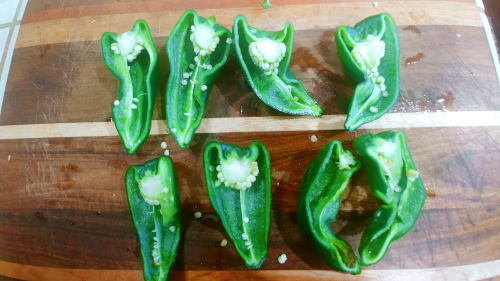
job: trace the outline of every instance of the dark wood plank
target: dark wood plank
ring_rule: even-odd
[[[500,38],[500,4],[498,1],[492,0],[484,0],[483,2],[486,16],[490,19],[490,23],[493,30],[493,32],[496,38],[496,44],[498,47],[498,38]]]
[[[0,281],[23,281],[20,279],[18,279],[5,276],[0,276]]]
[[[135,231],[132,224],[129,212],[108,212],[43,209],[33,209],[28,211],[14,212],[2,211],[0,221],[2,225],[0,232],[0,259],[9,262],[46,267],[89,269],[141,270],[142,266]],[[500,258],[500,239],[498,235],[500,220],[500,206],[486,208],[446,209],[424,210],[414,228],[406,236],[392,244],[384,259],[369,269],[416,269],[464,265],[490,261]],[[216,215],[212,213],[204,213],[202,219],[195,219],[191,207],[183,208],[182,219],[182,237],[175,266],[175,270],[247,270],[231,242],[225,247],[220,246],[221,239],[229,239]],[[270,231],[268,256],[261,270],[289,270],[328,269],[301,236],[297,225],[295,212],[272,211],[272,226]],[[347,241],[357,250],[360,237],[367,225],[370,216],[358,217],[357,211],[343,212],[333,226],[338,236]],[[289,258],[284,265],[278,263],[277,258],[284,253]]]
[[[309,140],[310,133],[290,132],[286,133],[210,134],[197,134],[189,150],[180,150],[169,136],[152,136],[135,155],[126,156],[117,137],[11,140],[0,141],[0,168],[6,176],[0,178],[0,244],[0,260],[23,264],[50,267],[104,269],[141,269],[140,259],[135,252],[137,243],[127,204],[123,176],[129,165],[141,163],[163,153],[159,143],[166,141],[177,171],[182,204],[183,238],[176,266],[177,270],[246,270],[231,244],[223,249],[218,243],[227,236],[209,202],[204,181],[201,155],[205,143],[212,138],[240,145],[247,145],[253,139],[261,140],[268,147],[271,157],[273,190],[272,219],[268,259],[261,269],[327,269],[305,243],[298,229],[295,214],[297,200],[302,176],[307,166],[322,145],[333,139],[341,140],[345,148],[351,150],[356,134],[342,131],[326,132],[314,132],[319,141],[314,143]],[[406,130],[410,149],[427,188],[435,192],[435,197],[429,196],[417,225],[408,235],[393,245],[384,260],[372,268],[379,269],[420,268],[463,265],[500,259],[500,238],[497,234],[500,217],[500,200],[497,188],[500,181],[494,162],[500,158],[500,130],[496,128],[435,128]],[[373,213],[380,205],[372,194],[361,171],[355,175],[348,191],[344,194],[337,223],[333,226],[340,236],[356,248],[362,233]],[[277,256],[286,253],[289,259],[285,265],[278,265]],[[202,211],[205,215],[199,220],[192,217],[195,211]]]
[[[117,81],[105,67],[102,59],[100,41],[90,41],[21,48],[15,50],[0,119],[0,125],[10,125],[44,123],[104,121],[110,120],[112,103],[116,98]],[[484,29],[476,27],[429,26],[399,27],[401,42],[401,96],[391,112],[494,110],[500,110],[500,96],[496,95],[500,90],[488,47],[484,42]],[[291,70],[301,81],[312,96],[324,110],[324,114],[341,114],[346,112],[355,85],[344,75],[334,41],[334,28],[330,30],[309,30],[296,32],[291,65]],[[208,101],[205,117],[279,116],[283,114],[263,104],[254,93],[244,78],[235,57],[232,53],[215,86]],[[160,88],[156,101],[154,119],[165,119],[165,101],[164,97],[169,69],[165,47],[166,37],[155,38],[160,60]],[[420,60],[411,64],[405,62],[418,54],[424,54]],[[436,38],[440,38],[443,47],[437,48]]]
[[[202,211],[211,210],[206,191],[202,163],[202,152],[205,144],[212,138],[246,147],[253,140],[261,140],[270,150],[274,192],[278,192],[272,204],[285,212],[295,210],[302,177],[307,166],[321,147],[329,141],[335,139],[342,141],[345,148],[351,150],[356,134],[342,131],[312,132],[252,133],[228,134],[196,134],[188,150],[181,150],[170,136],[151,136],[134,155],[127,156],[118,137],[9,140],[0,141],[0,168],[7,176],[0,178],[0,190],[5,196],[0,197],[0,209],[22,209],[34,205],[38,208],[75,208],[85,210],[98,208],[102,211],[123,210],[127,205],[123,187],[123,176],[130,165],[143,163],[164,153],[159,144],[165,140],[179,177],[181,197],[186,205],[199,205]],[[437,196],[428,199],[425,208],[460,208],[493,206],[500,202],[500,195],[497,191],[500,176],[496,171],[495,161],[500,160],[500,130],[496,128],[432,128],[406,130],[410,150],[427,188],[433,190]],[[352,182],[354,189],[349,194],[348,202],[352,205],[341,205],[342,210],[358,209],[371,210],[378,208],[377,202],[369,193],[369,188],[363,173],[358,172]],[[314,133],[319,141],[314,143],[308,139]],[[358,136],[368,132],[359,131]],[[6,160],[11,154],[11,161]]]

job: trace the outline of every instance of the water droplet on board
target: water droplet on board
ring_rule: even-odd
[[[410,65],[416,64],[418,62],[422,60],[423,57],[424,59],[424,54],[422,53],[420,53],[416,55],[411,57],[407,58],[405,62],[407,66]]]
[[[435,191],[433,190],[426,189],[426,192],[427,196],[431,197],[435,197],[436,195]]]
[[[419,35],[421,34],[421,31],[419,30],[417,26],[413,25],[408,25],[407,27],[403,28],[403,30],[408,31],[414,32],[415,33]]]
[[[42,213],[38,211],[37,210],[34,214],[35,217],[39,220],[43,222],[47,222],[48,220],[48,218]]]

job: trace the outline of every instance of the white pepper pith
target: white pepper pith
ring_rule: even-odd
[[[255,65],[259,66],[263,70],[266,75],[274,74],[278,74],[278,69],[280,61],[283,59],[286,53],[286,46],[284,43],[264,38],[265,39],[259,39],[255,42],[250,43],[249,48],[249,53],[251,58]]]

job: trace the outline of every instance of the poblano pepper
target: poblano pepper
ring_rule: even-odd
[[[344,125],[347,130],[354,131],[362,125],[380,118],[384,114],[389,111],[398,98],[400,88],[399,67],[399,39],[396,26],[390,15],[384,13],[364,19],[353,27],[340,26],[336,33],[336,41],[339,54],[345,72],[354,82],[358,83],[350,104],[346,121]]]
[[[321,116],[323,112],[322,108],[318,106],[316,102],[307,92],[301,83],[292,73],[289,68],[294,35],[294,29],[291,23],[287,22],[283,30],[271,33],[257,29],[248,25],[244,15],[238,15],[235,19],[233,27],[233,32],[236,55],[245,77],[257,96],[267,105],[277,110],[288,114],[297,115],[304,115]]]
[[[168,276],[175,259],[179,243],[180,233],[180,200],[177,188],[177,177],[171,159],[163,155],[158,158],[147,162],[142,165],[138,165],[130,167],[126,174],[125,180],[130,210],[132,214],[133,222],[139,238],[141,252],[143,263],[144,278],[148,281],[157,280],[166,280]]]
[[[107,32],[103,34],[101,39],[102,53],[105,64],[115,78],[119,80],[118,95],[118,99],[114,101],[112,109],[112,118],[127,153],[132,154],[142,145],[149,136],[154,105],[159,83],[159,74],[157,50],[151,36],[149,28],[147,24],[144,20],[138,20],[131,30],[120,35],[119,34]]]
[[[332,268],[354,274],[359,274],[361,270],[359,262],[350,245],[336,236],[330,227],[330,223],[335,221],[340,206],[342,193],[347,189],[349,181],[352,176],[361,166],[361,162],[352,155],[350,151],[343,150],[341,143],[338,141],[331,141],[324,146],[318,153],[308,167],[304,176],[300,191],[297,214],[298,224],[305,238],[313,247],[327,265]]]
[[[268,239],[270,227],[271,181],[270,161],[267,149],[261,142],[253,141],[249,147],[241,148],[237,146],[211,140],[204,149],[204,167],[208,194],[212,205],[219,216],[226,231],[235,245],[237,251],[250,269],[259,268],[264,261],[267,255]]]
[[[425,188],[407,146],[404,131],[386,131],[378,134],[369,134],[358,137],[354,142],[354,149],[361,157],[363,167],[374,195],[380,199],[384,204],[380,209],[376,211],[368,227],[362,236],[359,249],[362,266],[373,265],[383,258],[390,244],[404,236],[414,225],[418,218],[426,197]]]
[[[224,27],[215,23],[215,16],[207,19],[200,17],[193,10],[188,10],[182,16],[168,37],[166,48],[170,65],[170,72],[168,80],[166,95],[166,115],[169,131],[181,148],[186,148],[200,124],[205,110],[209,94],[222,68],[226,62],[231,48],[232,40],[230,31]]]

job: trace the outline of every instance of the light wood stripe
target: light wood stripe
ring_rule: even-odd
[[[339,273],[335,271],[313,270],[268,270],[234,271],[189,270],[181,272],[171,272],[170,280],[176,280],[176,277],[183,280],[254,280],[258,279],[277,280],[287,277],[292,277],[301,280],[395,280],[399,281],[406,280],[480,280],[493,277],[500,276],[500,260],[464,266],[419,269],[393,270],[363,270],[361,274],[357,276]],[[51,280],[81,281],[102,280],[142,280],[142,270],[112,270],[78,269],[52,268],[24,265],[0,261],[0,275],[25,280],[36,280],[40,281]]]
[[[344,130],[345,115],[325,115],[320,118],[298,116],[274,117],[247,117],[225,118],[204,118],[196,133],[233,133],[256,132],[303,131]],[[382,118],[361,127],[361,129],[421,128],[426,127],[465,127],[500,126],[500,111],[467,111],[465,112],[393,113],[385,114]],[[118,135],[112,122],[87,122],[83,123],[65,123],[18,125],[0,126],[0,139],[60,138],[73,137],[102,137]],[[165,121],[161,120],[153,120],[150,135],[157,135],[166,134],[167,128]]]
[[[379,1],[379,7],[373,7],[373,1],[368,2],[334,3],[274,6],[272,8],[263,10],[260,6],[254,7],[198,10],[199,14],[205,18],[215,14],[218,23],[231,28],[236,15],[241,14],[247,15],[251,25],[264,30],[276,30],[278,26],[283,26],[286,21],[291,21],[297,30],[322,29],[333,29],[341,25],[353,25],[359,21],[371,15],[386,12],[390,14],[398,25],[449,25],[483,27],[477,7],[474,2],[468,3],[440,1]],[[183,12],[183,11],[157,11],[122,14],[111,14],[99,16],[89,16],[51,20],[27,24],[23,24],[16,44],[17,48],[40,45],[98,40],[105,31],[110,31],[122,33],[128,30],[137,19],[145,19],[149,24],[153,37],[168,36]],[[123,27],[125,22],[131,23],[129,28],[124,31]]]
[[[199,0],[190,0],[187,8],[184,0],[179,0],[163,1],[159,0],[135,1],[117,1],[105,0],[95,4],[93,4],[87,1],[83,2],[79,1],[66,2],[57,8],[47,8],[47,6],[55,7],[49,3],[45,5],[35,4],[31,7],[32,12],[26,15],[23,19],[23,23],[29,23],[67,18],[108,15],[115,14],[126,14],[132,11],[136,13],[154,12],[161,11],[183,11],[187,9],[200,10],[213,8],[215,4],[219,9],[240,8],[256,8],[260,7],[262,3],[245,0],[218,0],[216,4],[213,1]],[[319,4],[347,2],[343,0],[272,0],[272,5],[281,7],[285,5],[305,4],[302,2],[307,2],[307,4]],[[390,6],[392,2],[396,2],[401,0],[384,0],[378,5]],[[450,0],[454,2],[470,3],[475,1],[474,0]],[[349,0],[349,2],[366,2],[366,0]],[[59,1],[49,0],[49,2],[55,3]],[[425,0],[428,1],[440,1],[438,0]]]

